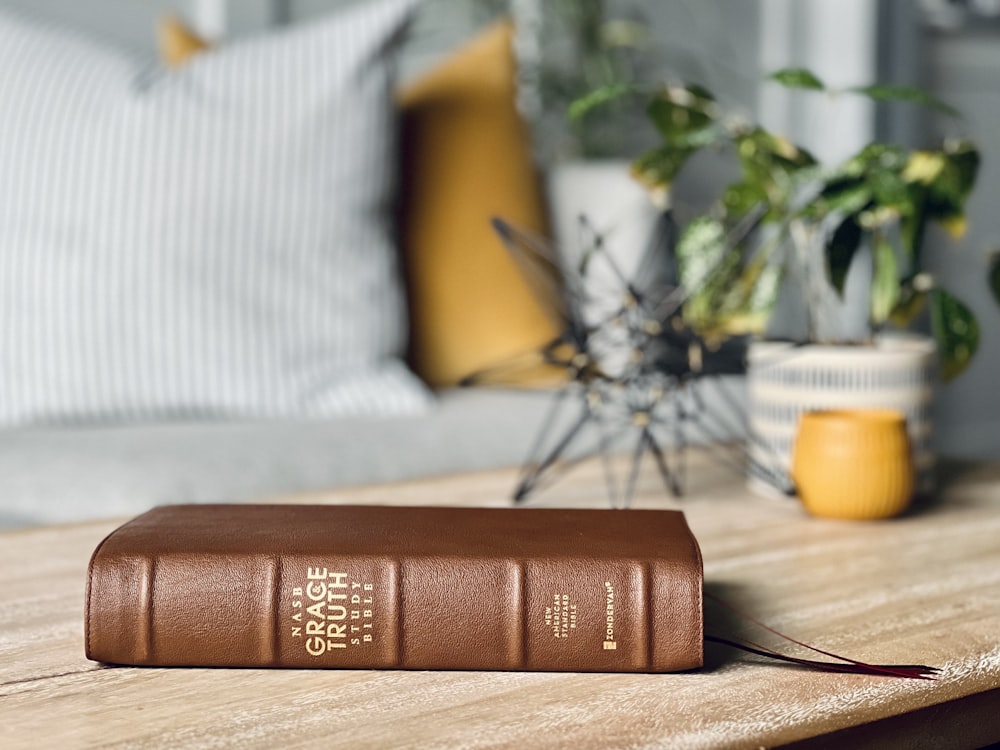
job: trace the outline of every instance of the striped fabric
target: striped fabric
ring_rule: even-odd
[[[404,307],[392,237],[392,193],[395,179],[392,59],[418,0],[369,0],[321,21],[233,43],[171,73],[74,33],[36,23],[0,10],[0,426],[188,418],[327,418],[350,414],[396,414],[420,411],[428,394],[397,357],[404,345]]]

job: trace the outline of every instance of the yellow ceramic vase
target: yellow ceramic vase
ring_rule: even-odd
[[[914,473],[904,415],[899,412],[887,410],[809,411],[801,416],[793,452],[792,476],[803,504],[810,513],[821,517],[861,520],[889,518],[908,508],[914,492]]]

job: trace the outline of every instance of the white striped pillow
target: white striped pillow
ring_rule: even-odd
[[[346,414],[396,414],[421,410],[428,394],[398,358],[404,343],[404,307],[393,243],[392,203],[395,175],[394,115],[391,96],[393,57],[418,0],[365,2],[318,22],[228,44],[171,73],[76,34],[0,12],[0,425],[202,417],[328,418]]]

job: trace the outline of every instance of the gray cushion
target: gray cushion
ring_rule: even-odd
[[[456,390],[443,393],[432,411],[424,417],[346,418],[333,422],[196,422],[83,429],[29,429],[0,432],[0,526],[60,522],[138,513],[158,503],[254,500],[280,494],[501,466],[518,466],[524,459],[549,403],[550,393],[529,391]]]
[[[333,422],[200,422],[84,429],[30,429],[0,432],[0,526],[46,523],[136,514],[158,503],[246,501],[293,493],[498,467],[521,467],[555,403],[552,391],[474,389],[443,391],[432,410],[421,417],[347,418]],[[688,423],[683,430],[688,441],[733,440],[742,435],[740,404],[744,402],[742,378],[707,378],[697,388],[704,405],[700,424]],[[548,445],[554,444],[578,418],[582,402],[572,396],[562,403]],[[739,447],[710,449],[722,471],[739,471]],[[597,432],[592,425],[574,441],[569,456],[597,450]],[[614,450],[633,451],[636,433],[626,430],[612,446]],[[659,439],[670,441],[673,431],[664,429]],[[511,491],[513,495],[516,472],[511,471]]]

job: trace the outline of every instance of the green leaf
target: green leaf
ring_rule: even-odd
[[[783,138],[758,127],[734,138],[744,182],[766,198],[766,203],[771,210],[767,218],[772,218],[781,213],[791,200],[802,175],[811,173],[816,163],[812,155]]]
[[[900,172],[907,166],[909,158],[905,150],[897,146],[880,143],[871,143],[863,148],[859,153],[849,159],[843,166],[841,170],[843,175],[859,177],[876,171],[891,171]]]
[[[889,318],[900,296],[900,286],[898,275],[897,260],[893,246],[881,233],[877,233],[874,238],[873,257],[873,276],[871,284],[870,306],[871,322],[877,326],[884,324]]]
[[[616,83],[598,88],[572,101],[569,106],[567,112],[569,119],[574,122],[578,122],[594,110],[603,107],[628,95],[637,93],[639,89],[634,84]]]
[[[989,262],[988,283],[995,300],[1000,304],[1000,251],[994,251]]]
[[[890,320],[896,325],[902,328],[909,327],[925,307],[928,295],[927,291],[918,291],[915,287],[912,278],[906,280],[900,285],[898,299],[890,315]]]
[[[928,217],[942,224],[953,223],[963,218],[965,205],[976,181],[981,160],[978,150],[966,143],[942,152],[944,163],[939,172],[925,183],[927,198],[925,208]]]
[[[951,294],[941,289],[936,289],[931,292],[930,300],[933,335],[937,341],[943,376],[946,381],[952,380],[966,369],[979,346],[980,335],[978,322],[970,309]]]
[[[678,148],[671,145],[665,145],[652,150],[642,155],[632,162],[630,170],[634,178],[649,189],[669,188],[675,178],[689,158],[697,150],[690,148]]]
[[[968,196],[975,184],[981,160],[981,156],[977,147],[970,141],[964,139],[947,143],[945,150],[949,167],[954,170],[955,178],[955,186],[963,198]]]
[[[689,94],[704,102],[715,102],[715,97],[707,88],[700,84],[688,84],[684,87]]]
[[[679,282],[688,294],[683,310],[684,320],[697,331],[706,331],[715,327],[722,299],[739,273],[739,254],[726,246],[726,231],[722,221],[703,215],[691,221],[681,234],[676,247]]]
[[[766,328],[780,291],[784,270],[781,264],[771,262],[765,253],[758,253],[757,257],[743,269],[729,292],[724,299],[717,326],[719,334],[728,336],[754,334],[762,334]]]
[[[683,317],[686,323],[707,340],[717,342],[730,336],[763,332],[779,293],[783,270],[782,264],[770,262],[770,252],[758,251],[751,263],[744,263],[742,248],[732,246],[725,224],[717,219],[703,216],[695,219],[684,229],[676,247],[679,279],[688,296],[683,307]]]
[[[831,283],[839,294],[843,294],[847,275],[852,261],[859,246],[862,235],[862,231],[854,215],[846,217],[832,234],[826,248],[826,258]]]
[[[647,116],[663,137],[669,142],[693,131],[702,130],[714,123],[716,105],[710,94],[702,88],[694,86],[671,86],[663,89],[652,99],[647,108]]]
[[[852,92],[866,96],[877,101],[897,101],[913,103],[933,109],[957,118],[961,118],[961,112],[941,100],[936,98],[919,88],[911,87],[875,84],[866,86],[851,88]]]
[[[802,210],[803,215],[813,219],[821,218],[829,213],[836,212],[846,215],[852,215],[857,213],[868,206],[872,198],[871,188],[860,179],[855,177],[836,177],[827,184],[818,197]]]
[[[946,166],[946,158],[942,152],[935,150],[915,150],[910,156],[902,175],[907,182],[930,185],[939,177]]]
[[[921,248],[927,224],[927,215],[923,208],[926,203],[925,191],[914,190],[911,186],[910,197],[911,210],[902,212],[900,219],[900,232],[901,244],[906,251],[913,267],[920,267]]]
[[[767,197],[759,184],[747,182],[737,182],[727,186],[722,197],[722,203],[726,211],[727,215],[737,219],[744,216],[756,207],[766,202]]]
[[[845,163],[839,173],[820,197],[824,199],[837,188],[846,193],[839,207],[846,212],[861,214],[862,224],[871,223],[899,222],[902,242],[910,258],[916,261],[927,216],[924,209],[928,188],[906,172],[914,166],[912,156],[899,147],[875,143],[867,146]],[[861,182],[863,189],[847,192],[851,187]],[[870,203],[862,204],[865,190],[870,197]],[[920,164],[929,164],[928,159],[921,159]]]
[[[694,129],[675,135],[671,140],[671,145],[679,149],[686,149],[697,150],[712,145],[725,136],[725,131],[712,123],[704,128]]]
[[[736,144],[741,160],[772,169],[779,169],[785,172],[793,172],[798,169],[815,165],[817,161],[810,153],[780,136],[767,131],[759,126],[735,139]]]
[[[876,167],[870,170],[866,177],[866,183],[870,190],[875,204],[880,207],[893,208],[900,212],[910,212],[912,208],[911,194],[908,186],[897,169]]]
[[[714,101],[709,93],[695,86],[684,87],[674,86],[661,89],[647,106],[647,115],[663,137],[663,144],[642,155],[632,163],[632,173],[636,179],[651,189],[668,188],[689,157],[698,150],[712,144],[725,136],[725,131],[714,119]]]
[[[801,68],[786,68],[774,72],[769,75],[768,79],[773,80],[788,88],[796,88],[822,91],[826,88],[820,79],[807,69]]]
[[[684,229],[677,242],[676,255],[678,266],[679,283],[692,295],[702,290],[706,282],[715,273],[726,247],[725,241],[726,231],[722,222],[709,216],[701,216],[692,220]]]

